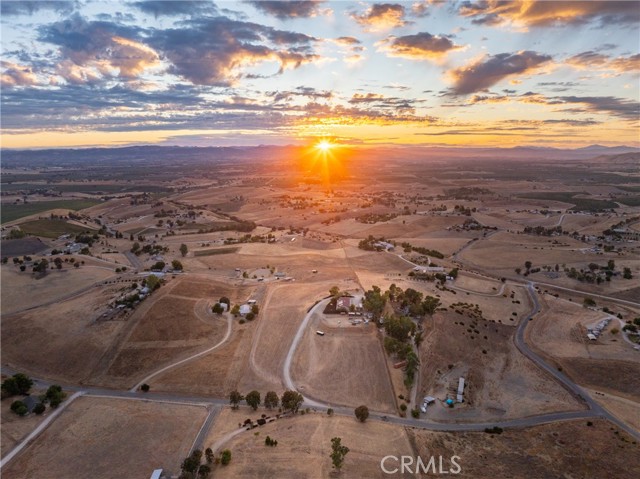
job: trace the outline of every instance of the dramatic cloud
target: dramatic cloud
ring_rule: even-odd
[[[373,4],[363,13],[359,15],[354,13],[350,16],[369,31],[377,31],[386,30],[406,25],[405,16],[405,7],[399,4]]]
[[[117,76],[125,80],[133,80],[147,69],[161,65],[162,61],[169,62],[168,71],[184,78],[196,84],[225,86],[231,84],[238,78],[243,67],[255,65],[268,60],[279,64],[278,74],[288,68],[294,68],[320,58],[311,51],[311,45],[317,39],[303,34],[279,30],[254,23],[232,20],[226,17],[207,17],[182,21],[179,28],[165,29],[142,29],[138,27],[103,21],[88,21],[77,14],[68,19],[42,28],[40,32],[40,40],[59,46],[61,58],[56,72],[71,84],[94,83]]]
[[[311,45],[317,39],[303,34],[279,30],[254,23],[238,21],[223,17],[187,21],[183,27],[164,30],[156,30],[151,33],[148,41],[151,46],[162,52],[172,64],[170,71],[196,84],[207,85],[228,86],[239,78],[238,70],[267,61],[274,61],[280,65],[278,73],[290,68],[296,68],[303,64],[318,60],[319,56],[312,52]]]
[[[640,120],[640,102],[631,99],[609,96],[562,96],[548,97],[537,93],[527,92],[519,97],[521,102],[548,105],[556,107],[570,107],[568,108],[562,108],[560,111],[574,113],[595,113],[611,115],[628,120]]]
[[[52,10],[59,13],[68,14],[74,10],[76,2],[73,1],[59,0],[50,1],[46,0],[41,0],[33,1],[22,0],[18,1],[4,1],[0,2],[0,15],[5,16],[31,15],[40,10]]]
[[[416,60],[432,60],[441,58],[451,51],[458,50],[464,47],[455,44],[447,37],[435,35],[426,32],[422,32],[413,35],[409,35],[398,37],[391,36],[377,44],[381,50],[385,52],[390,56],[406,58]]]
[[[145,13],[152,14],[157,18],[160,16],[176,16],[187,15],[192,16],[216,12],[216,5],[211,1],[204,0],[202,1],[197,0],[193,1],[189,0],[147,0],[133,2],[131,5]]]
[[[534,1],[516,0],[512,1],[492,0],[483,0],[476,2],[463,2],[459,10],[461,15],[471,18],[474,24],[483,25],[499,25],[511,23],[517,25],[536,27],[542,27],[583,24],[592,21],[599,21],[602,25],[621,24],[637,24],[640,20],[640,10],[636,1],[614,1],[610,0],[598,1]]]
[[[551,60],[551,56],[541,54],[531,51],[524,51],[516,53],[505,53],[487,57],[449,72],[454,82],[452,91],[456,94],[463,95],[478,92],[487,89],[505,78],[534,72],[538,68]]]
[[[256,9],[282,20],[294,18],[300,18],[313,17],[321,13],[319,8],[325,0],[294,1],[269,1],[258,0],[256,1],[249,1]]]
[[[37,78],[31,69],[32,68],[5,61],[1,61],[0,66],[3,70],[0,76],[0,86],[3,88],[10,88],[18,86],[26,86],[35,85],[37,82]]]
[[[57,73],[67,81],[74,84],[98,82],[100,79],[118,76],[123,79],[133,79],[146,69],[159,65],[159,57],[156,52],[135,38],[141,34],[137,28],[124,26],[114,23],[101,21],[89,22],[76,13],[68,19],[42,28],[40,39],[60,47],[61,60],[57,68]]]
[[[623,56],[615,58],[606,55],[592,51],[588,51],[570,57],[565,62],[579,69],[587,69],[608,70],[615,71],[620,73],[631,72],[640,70],[640,53],[626,57]]]

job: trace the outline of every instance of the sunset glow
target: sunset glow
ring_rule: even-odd
[[[301,2],[117,1],[61,2],[2,2],[2,147],[11,148],[121,146],[141,143],[204,146],[261,145],[307,145],[321,138],[339,138],[342,145],[449,145],[583,147],[591,144],[639,146],[640,101],[639,10],[637,2],[440,2],[422,1],[391,3],[332,1]],[[321,139],[316,148],[327,152],[335,146]]]
[[[317,149],[325,153],[332,149],[334,146],[333,144],[326,140],[321,140],[316,146]]]

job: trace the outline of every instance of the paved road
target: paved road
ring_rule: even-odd
[[[215,419],[218,415],[220,411],[221,407],[215,407],[211,406],[207,406],[208,414],[199,432],[194,441],[188,454],[189,456],[195,449],[199,449],[204,452],[205,446],[205,441],[213,423]]]
[[[437,431],[481,431],[488,427],[517,428],[529,427],[559,421],[593,418],[605,418],[640,441],[640,433],[615,417],[601,406],[582,388],[547,363],[529,348],[524,339],[526,325],[541,310],[533,284],[546,284],[531,282],[524,283],[533,303],[533,309],[518,325],[514,339],[517,348],[539,367],[549,373],[574,395],[588,406],[589,410],[545,414],[509,420],[474,423],[440,423],[422,419],[389,416],[381,412],[371,411],[369,420],[382,421],[405,426]],[[169,393],[142,393],[136,391],[138,385],[129,391],[70,386],[64,388],[76,392],[69,399],[2,459],[0,467],[4,466],[51,423],[72,400],[82,395],[101,397],[208,406],[210,412],[194,442],[194,447],[198,445],[203,446],[204,439],[215,418],[214,410],[229,403],[227,398],[218,398],[191,396]],[[289,389],[296,389],[290,374],[291,362],[298,345],[314,313],[323,308],[327,300],[323,300],[311,308],[303,320],[292,342],[283,367],[283,381]],[[219,346],[227,340],[231,332],[231,321],[229,321],[226,336],[221,342],[207,350],[168,366],[148,376],[141,383],[171,368],[205,354]],[[305,397],[303,406],[324,412],[331,406],[328,404]],[[214,444],[215,449],[245,430],[242,428],[230,433]],[[335,414],[353,416],[353,408],[336,406],[332,408]],[[37,386],[44,387],[50,385],[47,381],[36,379]],[[2,372],[6,374],[15,374],[11,368],[3,367]],[[616,299],[600,295],[593,295],[610,300]],[[640,304],[627,301],[623,301],[636,306]],[[560,288],[580,293],[584,293],[566,288]]]
[[[522,319],[516,331],[514,338],[515,344],[519,351],[531,360],[539,367],[551,375],[579,400],[586,404],[591,412],[596,416],[602,417],[612,422],[625,431],[637,439],[640,439],[640,432],[629,426],[615,417],[601,406],[581,387],[576,384],[558,370],[547,363],[527,345],[524,338],[526,326],[540,310],[540,305],[532,282],[529,282],[526,289],[532,301],[533,309],[526,317]]]
[[[131,264],[131,266],[135,269],[139,271],[143,271],[143,265],[138,256],[137,256],[133,253],[130,251],[126,251],[124,254],[127,259]]]
[[[531,360],[539,367],[550,374],[579,400],[586,404],[589,409],[585,411],[562,412],[539,415],[504,421],[494,421],[487,423],[446,423],[448,424],[430,422],[424,419],[390,417],[375,411],[370,414],[370,419],[385,420],[392,423],[441,431],[474,431],[495,426],[504,427],[528,427],[555,421],[560,421],[581,418],[593,418],[602,417],[607,419],[640,441],[640,433],[615,417],[603,408],[582,388],[573,382],[555,368],[548,364],[537,354],[531,350],[524,340],[524,335],[527,324],[541,310],[532,282],[528,282],[526,289],[531,299],[533,307],[530,313],[520,321],[514,337],[514,342],[521,353]],[[324,300],[317,304],[310,310],[302,321],[288,352],[283,369],[283,378],[287,388],[297,390],[290,374],[290,367],[293,356],[301,339],[313,316],[328,300]],[[305,397],[304,406],[326,411],[331,406],[327,403]],[[343,407],[333,407],[337,414],[352,415],[352,409]]]

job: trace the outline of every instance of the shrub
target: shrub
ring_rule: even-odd
[[[28,411],[27,407],[23,401],[17,400],[13,401],[10,407],[13,412],[21,416],[22,416],[26,415]]]

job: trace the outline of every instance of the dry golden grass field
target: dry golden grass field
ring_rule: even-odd
[[[292,371],[292,377],[297,387],[310,397],[334,405],[358,406],[364,404],[375,410],[395,413],[395,400],[386,366],[385,355],[374,324],[353,326],[343,317],[341,327],[328,328],[318,320],[311,323],[305,332],[294,357]],[[318,329],[325,331],[325,336],[319,336],[314,332]]]
[[[155,468],[162,468],[168,471],[179,472],[179,463],[187,454],[206,415],[205,407],[178,405],[108,398],[82,397],[74,401],[25,451],[3,469],[3,477],[31,479],[37,477],[65,478],[86,477],[109,479],[116,477],[148,477]]]
[[[476,320],[450,312],[435,315],[425,328],[425,339],[420,347],[421,373],[419,380],[418,397],[429,395],[437,398],[436,404],[427,410],[427,418],[438,420],[461,420],[478,421],[494,419],[519,417],[556,411],[575,410],[582,408],[567,391],[544,373],[518,351],[511,340],[516,328],[483,320]],[[460,376],[465,378],[464,403],[458,404],[452,409],[444,406],[443,402],[448,394],[454,394]]]
[[[505,478],[519,479],[542,478],[573,478],[596,479],[604,477],[627,478],[630,472],[640,467],[640,446],[633,444],[629,436],[605,420],[594,420],[592,426],[587,426],[587,420],[543,425],[525,429],[508,430],[499,435],[491,435],[484,433],[440,433],[418,430],[409,430],[408,434],[417,454],[422,457],[441,456],[449,457],[453,454],[459,455],[462,472],[457,477],[486,479]]]

